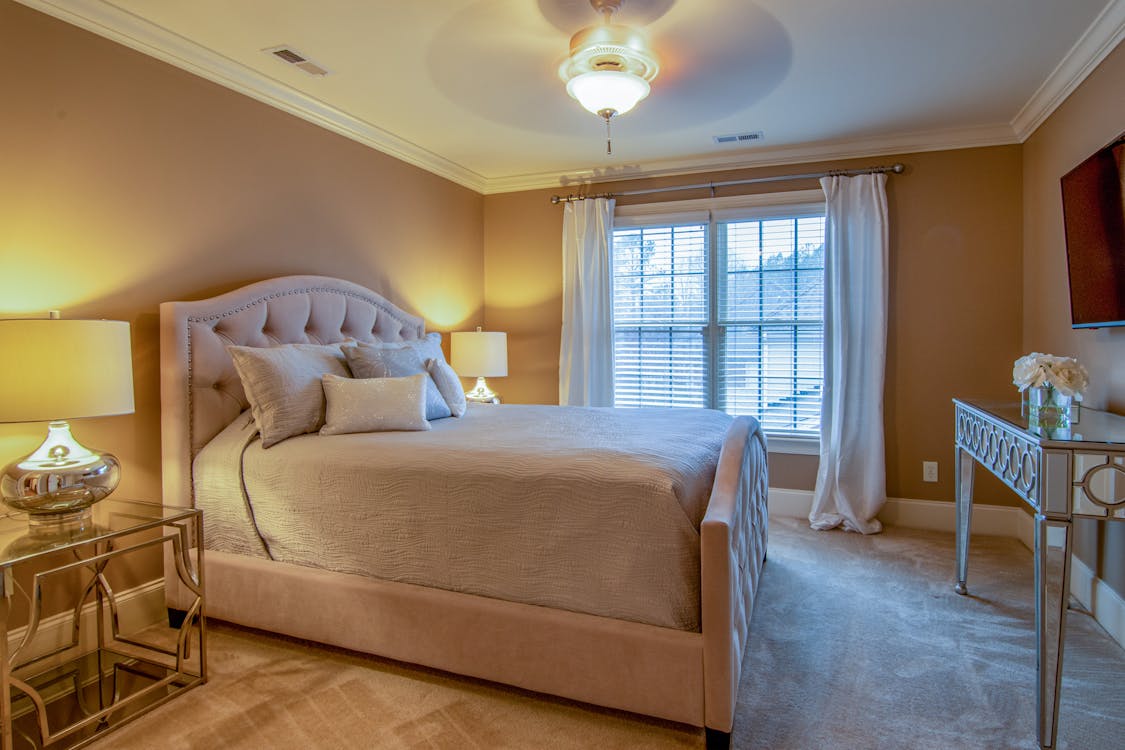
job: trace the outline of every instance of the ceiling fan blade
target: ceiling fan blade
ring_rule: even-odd
[[[776,18],[756,4],[734,0],[695,0],[689,6],[678,6],[649,28],[651,45],[660,59],[661,72],[652,83],[652,93],[644,104],[643,117],[657,120],[666,128],[686,127],[735,113],[762,99],[785,79],[792,64],[792,45],[787,31]],[[723,17],[723,24],[714,23],[717,15]]]

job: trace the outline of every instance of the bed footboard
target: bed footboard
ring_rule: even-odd
[[[704,672],[705,724],[708,729],[729,734],[732,727],[741,667],[747,644],[756,591],[766,553],[768,477],[766,443],[758,423],[750,417],[739,417],[730,427],[723,443],[708,508],[701,527],[701,596]]]

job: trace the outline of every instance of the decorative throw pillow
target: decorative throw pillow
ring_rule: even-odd
[[[412,346],[401,344],[392,345],[361,342],[343,348],[349,366],[355,378],[394,378],[420,374],[425,375],[426,389],[426,419],[431,420],[445,418],[451,416],[451,410],[432,379],[429,375],[419,354]]]
[[[438,390],[446,402],[451,412],[453,417],[461,417],[465,414],[467,407],[467,400],[459,377],[450,365],[442,358],[430,358],[425,360],[425,365]]]
[[[464,389],[458,375],[448,363],[441,348],[441,333],[431,332],[423,339],[406,342],[418,351],[438,389],[448,405],[454,418],[464,416],[467,405]],[[434,360],[435,365],[431,367],[430,360]]]
[[[324,424],[325,404],[321,378],[326,373],[347,377],[349,373],[340,345],[289,344],[266,348],[238,346],[228,347],[261,436],[262,446],[267,448],[289,437],[317,431]]]
[[[445,360],[441,345],[442,338],[440,332],[431,332],[423,338],[404,342],[404,344],[410,346],[416,350],[424,361],[430,359],[438,359]]]
[[[319,433],[323,435],[363,432],[428,430],[432,428],[425,416],[427,374],[420,373],[406,377],[393,377],[354,379],[327,374],[323,376],[322,383],[326,401],[326,421]]]

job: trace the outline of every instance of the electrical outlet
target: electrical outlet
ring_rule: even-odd
[[[923,482],[938,482],[938,462],[934,461],[923,461]]]

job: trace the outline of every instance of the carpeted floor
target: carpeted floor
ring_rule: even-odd
[[[752,643],[745,666],[732,745],[739,750],[948,748],[975,749],[1034,748],[1035,675],[1031,554],[1014,540],[981,537],[972,541],[968,598],[952,593],[953,536],[891,527],[879,536],[813,532],[798,520],[774,519],[771,526],[769,556],[752,625]],[[210,638],[211,681],[92,745],[99,750],[142,748],[576,748],[702,748],[700,730],[596,708],[212,622]],[[1125,654],[1087,615],[1069,613],[1058,748],[1069,750],[1125,749]]]

